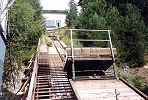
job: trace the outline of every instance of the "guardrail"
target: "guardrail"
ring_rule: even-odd
[[[21,87],[20,88],[16,93],[17,96],[20,96],[19,98],[21,99],[19,100],[26,100],[28,92],[29,88],[28,90],[27,84],[28,85],[30,81],[32,76],[29,74],[31,73],[33,68],[34,68],[35,64],[36,63],[34,63],[37,56],[37,54],[39,50],[38,47],[39,49],[40,42],[40,38],[38,44],[37,49],[34,53],[29,61],[29,65],[28,65],[27,69],[29,69],[25,75],[24,79],[26,79],[26,81],[22,83]]]
[[[33,71],[31,78],[31,80],[28,92],[27,100],[34,100],[35,94],[35,87],[37,74],[38,66],[38,58],[40,51],[41,40],[39,39],[38,45],[37,48],[35,60],[34,64]]]
[[[108,42],[108,43],[110,46],[110,50],[112,57],[113,63],[114,61],[113,65],[113,69],[115,77],[117,78],[116,70],[114,69],[116,69],[115,66],[116,68],[115,61],[115,57],[114,53],[113,48],[111,37],[111,30],[96,30],[82,29],[68,29],[70,32],[71,46],[71,51],[72,65],[72,78],[75,79],[75,66],[74,61],[75,63],[74,56],[74,42],[73,44],[74,41],[72,40],[77,40],[85,42],[83,41],[87,42],[92,41],[94,42],[95,41],[101,42],[100,41],[104,42]],[[73,35],[73,31],[89,32],[106,32],[107,36],[108,39],[103,40],[105,39],[92,39],[94,40],[90,39],[92,40],[88,39],[74,39]]]
[[[22,84],[20,88],[16,93],[16,95],[19,95],[19,92],[23,92],[25,89],[25,88],[30,80],[29,75],[29,74],[31,71],[32,67],[33,67],[36,54],[37,53],[34,53],[31,58],[29,62],[29,64],[27,68],[29,68],[29,70],[26,74],[24,78],[28,77],[27,78],[27,80]]]

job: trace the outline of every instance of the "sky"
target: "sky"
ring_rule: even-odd
[[[68,5],[68,4],[70,0],[40,0],[41,4],[41,5],[43,8],[43,10],[65,10],[69,8]],[[80,0],[75,0],[77,2]]]

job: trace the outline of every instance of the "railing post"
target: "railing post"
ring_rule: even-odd
[[[73,42],[72,29],[70,29],[71,42],[71,49],[72,61],[72,73],[73,77],[72,75],[73,79],[75,79],[75,72],[74,59],[74,55],[73,51],[74,53],[73,48]]]
[[[113,49],[111,37],[111,30],[108,30],[109,39],[111,52],[113,61],[113,69],[115,77],[118,79],[116,72],[116,69],[115,58]]]
[[[118,95],[120,95],[120,92],[116,90],[118,89],[115,89],[116,100],[120,100],[118,99]]]
[[[34,100],[35,93],[34,95],[36,81],[37,74],[38,66],[38,61],[39,57],[38,59],[40,51],[40,50],[39,46],[40,48],[41,42],[40,37],[39,40],[36,53],[34,64],[33,71],[31,77],[29,88],[28,93],[27,100]]]

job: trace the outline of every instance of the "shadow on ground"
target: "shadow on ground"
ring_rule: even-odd
[[[20,100],[19,96],[18,96],[15,94],[11,92],[7,89],[2,89],[2,93],[0,93],[0,100]]]

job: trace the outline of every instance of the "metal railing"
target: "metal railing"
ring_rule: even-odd
[[[38,44],[37,48],[36,55],[34,63],[33,72],[31,78],[31,80],[28,92],[27,100],[34,100],[35,94],[35,87],[37,74],[38,66],[38,58],[40,50],[41,41],[40,38]]]
[[[115,65],[116,67],[115,62],[115,58],[113,50],[112,42],[111,37],[111,30],[96,30],[82,29],[68,29],[70,32],[71,46],[71,51],[72,65],[72,78],[75,79],[75,68],[74,61],[75,63],[74,58],[74,45],[73,40],[75,40],[77,39],[74,39],[73,38],[73,31],[78,31],[93,32],[107,32],[108,36],[108,39],[78,39],[77,40],[82,41],[88,41],[86,42],[90,41],[97,42],[95,41],[100,42],[100,41],[103,42],[109,42],[110,46],[111,56],[112,54],[112,59],[114,63],[113,62],[113,67],[114,75],[117,77],[115,70]]]

